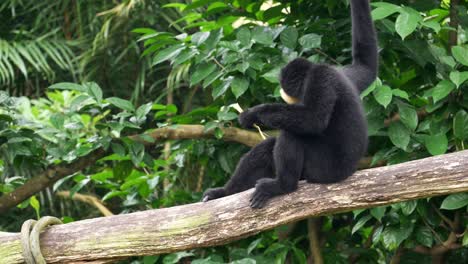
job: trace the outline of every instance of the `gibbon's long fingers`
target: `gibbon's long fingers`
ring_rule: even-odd
[[[253,127],[257,129],[261,137],[265,140],[269,135],[261,130],[261,128],[256,124],[254,124]],[[238,103],[234,103],[236,104],[232,104],[228,106],[231,107],[238,111],[240,113],[242,113],[244,111],[240,106]]]

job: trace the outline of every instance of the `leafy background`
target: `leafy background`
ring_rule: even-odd
[[[72,193],[92,194],[102,199],[114,214],[171,206],[198,201],[205,188],[222,185],[232,173],[239,158],[249,149],[242,145],[223,141],[223,127],[237,126],[237,112],[231,105],[237,103],[244,109],[260,103],[279,101],[278,71],[289,61],[301,55],[312,61],[344,65],[350,62],[350,30],[349,5],[347,0],[307,1],[261,1],[239,0],[160,1],[138,0],[110,1],[29,1],[3,0],[0,6],[0,193],[9,193],[48,165],[71,162],[100,147],[108,148],[112,153],[92,166],[65,178],[0,217],[0,230],[17,231],[24,220],[45,215],[58,215],[67,222],[99,216],[99,211],[88,205],[55,195],[59,191],[67,190]],[[467,1],[426,1],[393,1],[372,2],[372,15],[378,32],[380,60],[379,79],[361,94],[369,123],[370,146],[364,167],[382,166],[465,149],[468,137],[468,81]],[[316,229],[319,235],[319,248],[325,263],[468,263],[468,193],[461,193],[311,219],[279,228],[225,246],[126,260],[135,263],[310,263],[318,258],[310,253],[308,230]],[[203,124],[206,130],[215,130],[216,139],[155,142],[151,148],[123,137],[155,128],[179,124]]]

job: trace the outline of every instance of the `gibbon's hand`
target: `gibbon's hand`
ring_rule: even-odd
[[[243,128],[253,128],[254,123],[255,124],[259,125],[259,121],[257,113],[251,109],[248,109],[240,114],[239,117],[239,122]]]

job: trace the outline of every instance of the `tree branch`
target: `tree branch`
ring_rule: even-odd
[[[252,190],[204,203],[199,203],[121,215],[91,219],[50,227],[41,236],[41,249],[48,263],[52,263],[107,259],[139,255],[153,255],[203,247],[209,247],[228,243],[280,225],[314,216],[331,214],[358,209],[378,206],[415,199],[460,192],[468,191],[468,150],[394,165],[360,171],[341,183],[323,185],[317,184],[309,184],[301,182],[298,190],[290,194],[275,198],[263,209],[254,210],[249,207],[249,200]],[[16,233],[0,233],[0,258],[7,263],[22,263],[20,235]]]
[[[449,31],[449,49],[452,47],[457,45],[458,41],[458,29],[459,23],[458,19],[457,8],[459,4],[459,0],[451,0],[450,3],[450,20],[449,25],[454,29]]]
[[[99,149],[84,157],[82,157],[69,164],[62,164],[50,167],[30,179],[23,185],[19,187],[12,192],[4,194],[0,197],[0,214],[3,214],[11,208],[19,204],[36,193],[50,186],[60,179],[75,173],[92,165],[98,160],[107,154],[103,149]],[[153,138],[156,142],[162,140],[210,138],[214,138],[214,131],[204,131],[204,126],[200,125],[180,125],[175,128],[171,127],[158,128],[144,134]],[[222,128],[224,133],[223,140],[237,142],[249,146],[253,146],[262,141],[261,136],[257,133],[237,128],[229,127],[231,128]],[[147,146],[155,144],[144,140],[140,135],[129,136],[130,139],[142,142]]]
[[[315,264],[324,264],[323,257],[321,252],[321,248],[319,234],[321,225],[321,221],[320,218],[316,217],[312,217],[307,220],[308,232],[309,244],[311,256],[312,263]]]
[[[88,195],[76,193],[72,196],[70,196],[70,191],[61,191],[56,193],[56,195],[65,198],[71,199],[77,201],[83,202],[93,206],[94,207],[100,211],[102,215],[107,216],[115,215],[101,202],[101,200],[100,199],[92,195]]]

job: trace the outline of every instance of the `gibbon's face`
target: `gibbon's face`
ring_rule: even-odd
[[[289,95],[281,88],[280,91],[281,98],[288,104],[294,104],[299,102],[299,99],[295,97],[293,97]]]

